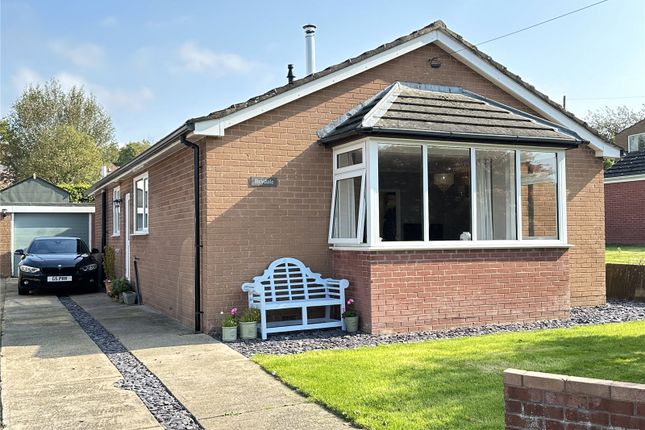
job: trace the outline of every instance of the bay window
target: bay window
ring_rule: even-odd
[[[331,245],[382,248],[440,248],[538,246],[566,246],[566,198],[564,178],[565,151],[560,149],[498,144],[424,142],[411,140],[367,138],[359,142],[334,148],[334,174],[329,239]]]
[[[144,234],[148,233],[148,174],[145,173],[139,176],[134,179],[134,203],[133,207],[134,211],[134,234]]]

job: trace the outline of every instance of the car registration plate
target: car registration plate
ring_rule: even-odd
[[[72,276],[48,276],[47,279],[48,282],[67,282],[72,281]]]

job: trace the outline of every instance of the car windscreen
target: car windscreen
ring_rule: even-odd
[[[32,242],[28,250],[28,253],[33,254],[81,254],[88,253],[87,247],[84,242],[78,239],[59,239],[54,238],[50,239],[37,239]]]

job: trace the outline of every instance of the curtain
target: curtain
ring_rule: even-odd
[[[358,201],[360,194],[362,177],[353,177],[345,179],[338,180],[337,183],[334,213],[333,232],[332,237],[337,238],[356,238],[357,233],[358,211]]]

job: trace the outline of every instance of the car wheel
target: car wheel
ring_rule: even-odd
[[[18,287],[18,294],[21,295],[28,295],[29,293],[29,289],[21,287]]]

